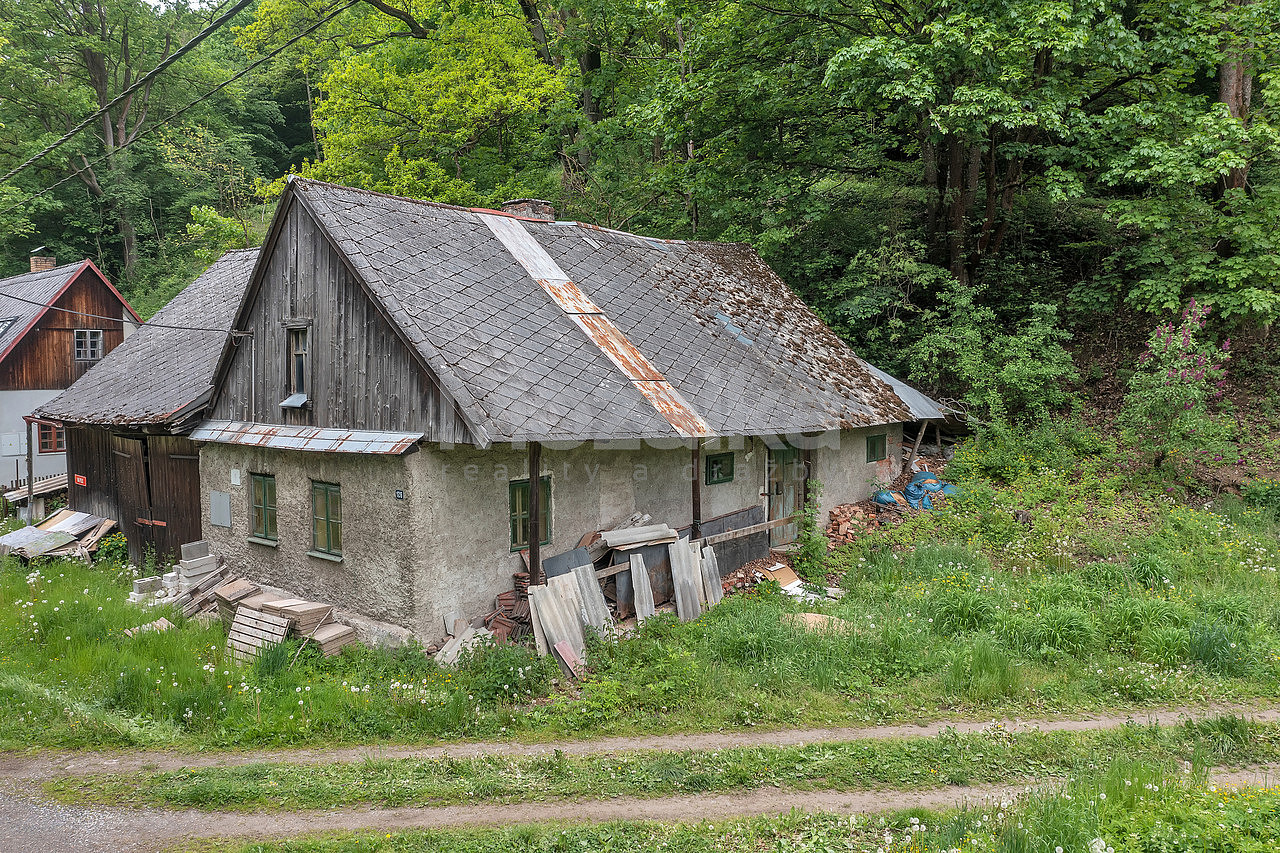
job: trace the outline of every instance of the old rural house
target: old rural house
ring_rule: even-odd
[[[174,554],[182,543],[201,539],[198,450],[187,435],[203,416],[212,395],[212,381],[229,331],[259,252],[253,249],[227,253],[138,330],[66,390],[37,409],[40,416],[62,425],[66,439],[67,467],[71,475],[67,501],[72,509],[116,520],[129,542],[131,559],[140,564],[148,547],[158,554]]]
[[[258,579],[438,637],[448,611],[483,612],[528,561],[574,548],[582,536],[640,512],[679,528],[790,517],[802,501],[806,476],[823,482],[822,508],[864,497],[900,472],[902,423],[942,416],[936,404],[862,362],[747,246],[660,240],[552,219],[544,202],[513,203],[506,212],[462,209],[292,178],[282,197],[224,351],[207,420],[197,427],[205,536],[228,561]]]
[[[31,257],[30,272],[0,280],[0,483],[15,484],[27,477],[27,416],[68,387],[121,343],[141,320],[123,297],[90,260],[59,266],[51,257]],[[31,423],[31,465],[36,480],[66,473],[64,432],[54,422]]]

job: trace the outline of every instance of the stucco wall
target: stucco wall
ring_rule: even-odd
[[[276,451],[205,443],[200,452],[202,534],[230,565],[254,579],[297,592],[301,595],[359,611],[377,619],[413,628],[418,616],[411,591],[415,581],[415,567],[422,552],[415,498],[404,458]],[[339,563],[306,554],[311,547],[311,480],[338,483],[342,489],[343,560]],[[274,547],[250,541],[250,472],[276,476],[278,541]],[[231,493],[231,528],[215,526],[210,522],[210,495],[213,490]],[[240,485],[232,485],[232,469],[240,471]],[[396,489],[404,491],[405,500],[396,500]]]
[[[839,505],[863,500],[873,494],[878,486],[887,484],[898,476],[902,469],[902,424],[892,424],[868,429],[842,431],[838,435],[838,447],[828,440],[812,450],[812,476],[823,485],[819,505],[818,522],[823,528],[827,524],[830,510]],[[866,442],[868,435],[886,434],[886,459],[871,463],[866,462]]]
[[[473,617],[492,609],[494,594],[512,587],[511,574],[524,568],[520,556],[511,550],[509,536],[509,482],[527,477],[527,449],[501,445],[485,451],[424,445],[419,451],[400,458],[270,451],[206,443],[201,450],[203,534],[231,564],[257,580],[405,626],[429,641],[443,634],[443,616],[456,610]],[[544,556],[574,549],[585,533],[613,526],[637,511],[651,515],[654,522],[680,527],[692,523],[692,458],[689,446],[636,444],[544,446],[541,472],[551,477],[551,543],[542,547]],[[877,484],[894,478],[900,465],[901,425],[880,429],[889,435],[885,462],[865,463],[865,431],[849,431],[813,442],[813,473],[823,484],[821,523],[832,506],[865,498]],[[704,447],[703,454],[734,451],[734,479],[726,484],[702,485],[703,519],[761,504],[768,452],[763,439],[727,439]],[[311,484],[312,479],[341,484],[343,502],[343,562],[336,563],[306,554],[311,546]],[[279,544],[272,548],[249,540],[250,473],[276,475]],[[210,490],[231,492],[232,527],[210,524]],[[240,485],[231,485],[231,470],[240,471]]]
[[[0,484],[7,484],[16,479],[26,480],[27,468],[25,448],[26,424],[22,417],[60,394],[61,390],[15,390],[11,391],[0,391],[0,436],[4,439],[0,444]],[[37,479],[66,472],[66,453],[42,454],[38,452],[38,428],[33,428],[33,439],[36,443],[33,460],[34,474]]]

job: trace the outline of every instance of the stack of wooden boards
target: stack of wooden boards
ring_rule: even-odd
[[[224,625],[228,628],[228,651],[238,660],[258,656],[266,647],[280,643],[291,634],[317,646],[325,656],[333,656],[356,640],[355,628],[335,622],[332,605],[295,598],[275,599],[262,592],[259,586],[245,579],[238,579],[213,590],[213,596]]]
[[[585,656],[584,627],[602,631],[611,625],[611,617],[594,566],[587,562],[566,573],[548,578],[545,585],[529,587],[531,620],[538,654],[554,654],[568,676],[577,677],[581,672]],[[717,561],[712,547],[705,547],[700,550],[687,539],[678,539],[668,544],[678,615],[682,621],[689,621],[719,602],[723,593]],[[641,621],[655,614],[655,605],[649,576],[641,554],[630,555],[629,562],[637,618]],[[655,533],[662,539],[667,535],[661,531],[645,531],[645,540]]]

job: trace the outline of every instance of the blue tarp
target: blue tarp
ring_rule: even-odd
[[[959,494],[959,489],[952,484],[943,482],[934,473],[923,471],[914,475],[910,483],[900,492],[882,490],[873,495],[873,501],[884,506],[905,506],[915,509],[933,509],[933,504],[930,493],[939,493],[951,497]]]

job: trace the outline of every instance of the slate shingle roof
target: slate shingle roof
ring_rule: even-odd
[[[228,252],[69,388],[37,410],[40,416],[71,422],[110,425],[169,423],[208,398],[223,346],[249,282],[259,251],[255,249]]]
[[[480,441],[622,439],[673,437],[680,435],[538,284],[485,223],[498,214],[400,198],[296,178],[289,185],[324,228],[472,422],[484,432]],[[578,223],[520,220],[526,230],[719,435],[756,435],[851,428],[943,416],[923,394],[904,401],[905,388],[861,360],[746,245],[656,240]]]
[[[0,280],[0,359],[4,358],[45,308],[49,305],[86,265],[84,261],[56,267],[45,271],[26,273]]]

